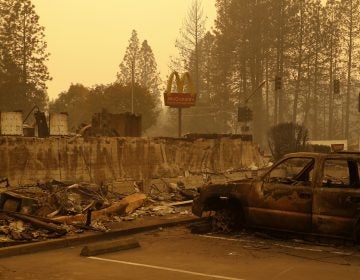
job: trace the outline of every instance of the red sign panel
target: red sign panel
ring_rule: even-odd
[[[195,106],[196,99],[196,95],[189,93],[169,93],[165,92],[164,95],[165,105],[168,106],[178,108],[184,107],[188,107]]]
[[[331,148],[333,152],[345,151],[344,150],[344,144],[331,144]]]

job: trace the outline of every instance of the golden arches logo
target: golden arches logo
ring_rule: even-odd
[[[190,107],[195,105],[196,99],[196,95],[191,77],[188,71],[181,76],[175,71],[170,74],[167,84],[167,87],[164,96],[166,106],[175,107]],[[176,92],[172,91],[173,87],[174,79],[176,84]],[[186,85],[188,91],[184,92]]]
[[[170,74],[167,85],[167,89],[166,91],[167,93],[171,93],[172,88],[174,80],[174,77],[176,83],[177,93],[184,93],[184,86],[187,85],[188,87],[189,92],[186,92],[195,95],[193,83],[190,75],[188,72],[184,73],[181,77],[181,79],[178,73],[178,72],[175,71]]]

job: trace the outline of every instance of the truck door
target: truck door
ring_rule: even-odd
[[[312,209],[313,187],[314,182],[313,177],[315,162],[315,158],[294,157],[286,159],[271,169],[269,173],[263,178],[262,186],[257,197],[251,200],[251,204],[249,208],[249,219],[250,223],[256,226],[260,226],[306,232],[311,231],[312,219]]]
[[[328,158],[324,160],[322,179],[318,187],[314,189],[313,229],[316,233],[351,236],[360,214],[360,193],[359,170],[359,163],[357,159],[345,158]]]

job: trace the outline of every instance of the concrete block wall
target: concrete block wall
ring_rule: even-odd
[[[186,171],[197,173],[207,170],[209,172],[224,172],[230,169],[236,169],[254,165],[261,166],[263,162],[256,145],[241,140],[228,137],[213,139],[199,139],[193,140],[169,138],[113,138],[99,137],[86,139],[78,137],[71,138],[55,137],[46,139],[22,137],[0,137],[0,178],[8,178],[12,186],[42,182],[51,180],[72,181],[108,182],[126,179],[138,180],[142,179],[167,178],[181,176]]]

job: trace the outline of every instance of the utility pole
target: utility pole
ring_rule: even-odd
[[[134,114],[134,84],[135,76],[134,78],[135,65],[135,61],[132,61],[132,73],[131,90],[131,113]]]
[[[178,108],[178,137],[181,138],[182,136],[182,108]]]

